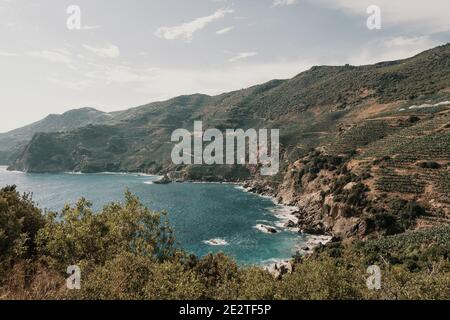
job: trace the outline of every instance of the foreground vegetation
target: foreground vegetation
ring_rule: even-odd
[[[177,248],[172,232],[163,214],[152,212],[141,204],[138,198],[127,192],[124,203],[112,203],[105,206],[101,212],[94,213],[89,202],[83,198],[73,207],[66,206],[59,214],[51,212],[43,213],[34,204],[29,196],[19,194],[13,185],[0,190],[0,299],[7,299],[450,299],[450,225],[348,245],[336,243],[320,248],[313,254],[307,257],[295,256],[293,273],[276,278],[262,268],[237,266],[236,262],[222,254],[210,255],[200,258],[188,254]],[[366,268],[375,263],[382,269],[382,290],[369,290],[366,285]],[[66,270],[69,265],[78,265],[81,269],[81,290],[66,290]]]

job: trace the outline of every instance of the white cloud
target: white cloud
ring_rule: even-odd
[[[104,47],[96,47],[87,45],[83,45],[83,48],[101,57],[112,58],[118,58],[120,55],[120,51],[118,47],[114,45],[110,44]]]
[[[194,33],[204,28],[209,24],[217,20],[224,18],[226,15],[235,12],[231,9],[225,9],[223,8],[218,10],[212,14],[208,16],[198,18],[190,22],[184,23],[178,26],[170,27],[162,27],[158,28],[154,34],[158,37],[163,39],[170,40],[181,39],[188,42],[192,41]]]
[[[421,1],[401,0],[379,0],[375,1],[371,0],[308,0],[314,4],[320,4],[327,7],[341,9],[351,14],[363,16],[367,16],[366,10],[369,5],[374,5],[380,6],[383,26],[390,25],[405,25],[410,29],[416,28],[424,33],[426,27],[429,31],[437,32],[450,31],[450,20],[448,16],[450,9],[450,1],[446,0]]]
[[[118,83],[122,84],[133,83],[144,83],[152,81],[156,78],[154,72],[158,69],[149,68],[142,70],[128,66],[118,65],[108,68],[105,73],[107,83]]]
[[[81,91],[91,86],[93,82],[93,81],[89,79],[85,79],[76,81],[69,81],[56,77],[49,77],[48,80],[50,82],[65,88],[68,89],[75,91]]]
[[[84,25],[80,28],[83,30],[91,30],[100,28],[102,26],[96,25]]]
[[[257,54],[257,52],[242,52],[240,53],[239,53],[233,57],[229,59],[229,62],[236,62],[236,61],[244,59],[258,55]]]
[[[276,78],[290,78],[318,62],[296,60],[294,61],[276,61],[271,63],[229,64],[214,68],[156,68],[139,65],[127,65],[120,63],[104,61],[83,64],[76,72],[77,76],[68,81],[66,79],[52,78],[52,82],[66,88],[77,91],[97,89],[112,86],[109,88],[125,88],[127,92],[136,92],[128,97],[130,106],[158,100],[168,99],[179,95],[196,93],[215,94],[244,88]],[[255,55],[249,52],[240,54],[241,59]],[[137,101],[133,95],[144,96],[145,100]]]
[[[18,55],[19,54],[8,52],[0,52],[0,56],[7,57],[17,57]]]
[[[136,68],[126,68],[118,67],[115,71],[110,70],[102,74],[106,79],[97,79],[103,84],[109,81],[113,84],[128,85],[132,84],[131,90],[141,94],[145,94],[148,100],[133,102],[137,105],[152,101],[163,100],[185,94],[201,93],[213,95],[234,90],[245,88],[277,78],[279,79],[290,78],[314,65],[305,61],[279,61],[274,63],[239,65],[228,65],[227,67],[198,69],[160,68],[143,70]],[[130,80],[130,84],[124,83],[124,79]],[[126,73],[126,77],[122,76]]]
[[[437,46],[439,44],[434,41],[428,36],[420,36],[416,37],[397,37],[374,41],[365,46],[362,50],[349,58],[349,63],[357,65],[370,64],[385,61],[389,61],[407,58],[413,56],[430,48]]]
[[[42,59],[50,62],[61,63],[69,64],[73,62],[69,54],[66,50],[43,50],[41,51],[37,51],[29,52],[28,55],[29,56]]]
[[[220,30],[216,31],[216,35],[217,34],[221,35],[229,32],[235,28],[231,26],[229,27],[227,27]]]
[[[293,4],[297,3],[297,0],[273,0],[272,6],[274,7],[285,6],[293,5]]]

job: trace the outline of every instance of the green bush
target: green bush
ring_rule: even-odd
[[[4,188],[0,189],[0,274],[6,268],[15,260],[20,258],[25,259],[33,259],[36,254],[36,245],[35,241],[38,231],[44,226],[45,222],[40,209],[36,208],[29,194],[20,195],[15,186],[9,186]]]
[[[85,199],[80,199],[74,207],[66,206],[60,214],[48,213],[46,217],[46,225],[38,232],[37,241],[40,254],[47,258],[49,262],[57,262],[59,267],[85,263],[102,264],[121,253],[128,252],[144,256],[152,260],[163,261],[174,255],[175,251],[172,231],[164,217],[164,214],[152,212],[140,203],[139,199],[126,191],[124,204],[112,203],[104,207],[101,212],[95,213],[91,210],[91,204]]]
[[[248,299],[444,299],[450,298],[449,226],[350,244],[335,243],[321,247],[308,257],[297,255],[293,261],[293,272],[276,277],[260,267],[242,267],[224,254],[210,254],[200,258],[176,249],[171,230],[162,214],[153,212],[143,206],[136,197],[127,192],[124,204],[112,203],[106,206],[99,212],[94,213],[89,202],[83,198],[73,207],[66,206],[60,214],[46,213],[45,218],[27,195],[20,196],[13,186],[0,191],[1,251],[2,271],[0,275],[0,297],[8,299]],[[378,264],[382,269],[382,290],[371,291],[366,288],[366,268],[372,264]],[[82,272],[81,290],[67,290],[65,286],[66,267],[73,264],[80,265]],[[406,215],[415,216],[421,213],[419,207],[412,205],[404,207]],[[374,222],[378,225],[392,223],[384,217]]]

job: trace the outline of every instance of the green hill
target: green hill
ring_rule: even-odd
[[[53,132],[68,131],[85,126],[89,124],[109,123],[111,124],[115,122],[114,118],[112,115],[90,108],[83,108],[81,109],[72,110],[60,115],[52,114],[41,120],[32,124],[4,133],[0,133],[0,164],[7,164],[14,160],[18,153],[32,139],[33,135],[39,132]]]
[[[301,207],[299,227],[309,232],[328,233],[344,238],[397,233],[410,228],[418,228],[447,222],[450,217],[448,195],[450,190],[448,172],[450,160],[450,43],[407,59],[364,66],[326,66],[314,67],[289,80],[275,80],[246,89],[215,96],[197,94],[154,103],[111,114],[96,112],[94,117],[82,117],[69,128],[64,121],[43,120],[49,123],[18,129],[24,137],[33,138],[18,154],[10,169],[35,172],[79,171],[84,172],[117,171],[160,173],[180,170],[185,177],[196,180],[247,181],[247,186],[256,192],[274,195],[281,202]],[[282,166],[277,176],[267,178],[259,177],[252,166],[175,166],[169,157],[173,146],[169,137],[177,127],[192,130],[194,120],[202,120],[205,128],[231,129],[240,128],[280,128]]]

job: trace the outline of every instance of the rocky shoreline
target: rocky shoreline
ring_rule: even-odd
[[[318,236],[310,235],[310,237],[305,245],[298,247],[298,253],[302,254],[302,256],[307,257],[313,253],[315,248],[322,245],[325,245],[333,240],[331,236],[321,235],[323,236]],[[278,278],[287,273],[291,273],[293,270],[293,260],[285,260],[281,260],[274,262],[268,264],[264,266],[264,269],[268,271],[273,277]]]
[[[325,236],[330,237],[330,240],[336,241],[340,240],[339,237],[328,231],[320,220],[318,221],[310,218],[315,216],[313,215],[308,215],[305,208],[300,207],[296,201],[287,201],[285,196],[262,181],[254,180],[256,181],[250,181],[240,184],[246,192],[257,194],[266,197],[271,198],[274,203],[296,209],[289,213],[290,218],[285,223],[283,227],[295,230],[302,234],[307,234],[313,236]]]
[[[311,254],[317,246],[324,245],[329,242],[336,242],[342,240],[339,236],[327,231],[322,222],[313,218],[317,216],[314,211],[311,215],[306,213],[306,208],[300,207],[296,201],[292,200],[292,195],[287,195],[291,190],[281,190],[272,188],[266,181],[257,179],[243,181],[232,181],[216,179],[216,181],[209,181],[190,179],[185,175],[178,172],[170,172],[161,177],[159,180],[152,182],[157,184],[180,183],[184,182],[197,183],[209,183],[232,184],[237,186],[245,192],[252,193],[262,197],[269,198],[275,205],[284,206],[281,210],[274,211],[273,214],[280,220],[276,227],[262,224],[258,224],[254,227],[265,233],[274,234],[280,231],[277,228],[290,230],[309,237],[308,243],[298,248],[298,252],[304,255]],[[288,262],[284,260],[282,263]]]
[[[209,183],[232,184],[237,186],[245,192],[252,193],[262,197],[268,198],[276,205],[283,207],[272,212],[279,220],[276,226],[271,226],[262,224],[258,224],[254,227],[263,232],[271,234],[277,233],[282,229],[287,229],[294,232],[308,236],[308,241],[300,246],[296,248],[298,253],[307,256],[313,253],[315,248],[331,241],[337,241],[338,239],[321,228],[317,228],[305,219],[304,210],[293,201],[287,201],[285,196],[262,180],[234,181],[225,181],[221,180],[213,181],[202,181],[189,179],[185,177],[166,174],[159,176],[159,179],[151,182],[155,184],[164,184],[188,182],[193,183]],[[285,260],[275,261],[263,267],[276,277],[288,272],[292,271],[292,261],[285,258]],[[207,240],[209,245],[226,245],[217,239]]]

